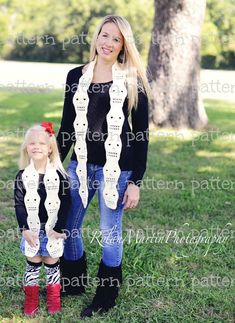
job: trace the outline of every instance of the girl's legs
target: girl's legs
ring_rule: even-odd
[[[61,308],[60,301],[60,291],[61,287],[60,282],[60,275],[59,258],[51,258],[46,248],[47,242],[48,240],[46,236],[45,230],[41,230],[39,235],[40,239],[40,248],[38,252],[39,256],[35,256],[31,258],[27,257],[27,261],[26,270],[24,277],[24,288],[25,296],[24,311],[25,315],[32,315],[37,313],[39,305],[39,275],[41,266],[43,261],[45,266],[46,274],[47,300],[48,312],[53,313],[59,312]],[[22,244],[22,250],[23,248],[23,242]]]
[[[59,258],[44,257],[44,264],[46,272],[46,285],[51,285],[60,284],[60,269]]]
[[[38,312],[39,304],[39,276],[40,270],[42,263],[42,259],[40,256],[36,256],[32,258],[27,258],[26,271],[25,269],[24,280],[24,291],[25,295],[24,308],[24,314],[27,315],[33,315],[37,313]]]
[[[46,256],[48,257],[44,257],[44,264],[46,272],[46,280],[47,298],[46,296],[47,302],[48,313],[53,314],[59,312],[60,312],[61,308],[60,295],[61,284],[60,283],[60,267],[59,258],[53,258]]]
[[[24,286],[38,286],[39,284],[39,278],[40,270],[42,263],[42,258],[38,256],[34,256],[36,257],[30,258],[28,256],[27,261],[26,268],[24,276]]]

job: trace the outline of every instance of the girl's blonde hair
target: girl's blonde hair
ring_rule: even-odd
[[[152,98],[151,89],[147,79],[145,70],[141,61],[139,53],[136,47],[131,27],[127,20],[121,16],[112,15],[105,16],[100,24],[97,28],[93,36],[90,49],[90,61],[95,59],[97,53],[96,48],[96,41],[105,23],[114,23],[119,29],[123,37],[124,41],[123,48],[119,54],[118,59],[119,66],[127,71],[127,79],[128,101],[128,106],[129,112],[133,107],[136,108],[138,103],[138,90],[145,92],[149,100]]]
[[[66,176],[66,172],[61,162],[58,148],[55,136],[53,134],[51,135],[46,131],[45,127],[42,126],[38,124],[36,124],[27,130],[24,139],[24,141],[21,146],[19,164],[19,168],[21,169],[25,169],[30,163],[30,159],[28,155],[27,149],[27,145],[33,132],[36,132],[41,134],[45,137],[47,142],[51,149],[51,152],[48,157],[52,165],[64,176]]]

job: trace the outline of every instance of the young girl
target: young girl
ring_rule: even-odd
[[[32,315],[38,312],[39,304],[39,272],[43,261],[46,273],[46,284],[47,294],[46,298],[48,311],[51,314],[61,311],[60,296],[60,275],[59,258],[63,253],[63,245],[65,234],[61,232],[65,227],[67,212],[70,203],[69,186],[65,171],[60,161],[60,159],[52,123],[43,121],[41,125],[35,125],[26,132],[25,138],[21,148],[21,153],[19,165],[21,169],[16,176],[14,192],[16,216],[22,234],[21,249],[27,260],[26,270],[24,276],[24,291],[25,295],[24,310],[24,315]]]

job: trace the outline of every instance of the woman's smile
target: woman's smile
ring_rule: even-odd
[[[101,30],[96,42],[96,48],[98,55],[109,61],[116,61],[117,58],[119,54],[122,49],[124,41],[121,33],[117,26],[113,23],[107,23],[105,24],[104,24]]]
[[[112,50],[104,47],[102,47],[103,53],[107,55],[108,55],[113,52]]]

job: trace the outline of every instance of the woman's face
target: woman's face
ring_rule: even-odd
[[[99,35],[98,36],[96,43],[96,48],[98,55],[98,56],[102,57],[105,61],[111,62],[115,62],[120,52],[123,47],[124,41],[123,37],[118,27],[113,23],[108,23],[104,24]]]

